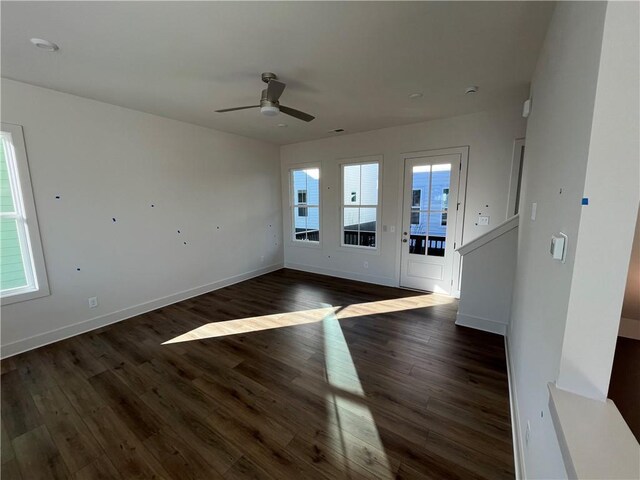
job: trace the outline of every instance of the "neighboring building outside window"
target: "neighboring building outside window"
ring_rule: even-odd
[[[4,304],[35,298],[49,294],[44,262],[37,221],[22,131],[20,126],[3,123],[0,133],[0,296]]]
[[[342,246],[367,248],[376,249],[378,244],[378,219],[379,197],[379,162],[368,162],[364,163],[354,163],[342,165],[342,184],[343,188],[342,215]]]
[[[292,240],[296,241],[314,243],[319,243],[320,239],[320,188],[319,186],[320,168],[302,168],[290,170],[290,175],[292,198],[290,203],[292,223]]]

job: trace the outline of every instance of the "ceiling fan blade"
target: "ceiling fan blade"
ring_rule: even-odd
[[[311,115],[306,113],[286,106],[280,105],[279,107],[281,112],[307,122],[312,121],[315,117]]]
[[[215,112],[220,113],[247,109],[260,107],[260,105],[251,105],[253,106],[248,106],[229,108],[225,109],[215,110]]]
[[[284,90],[287,85],[275,79],[271,79],[268,83],[267,88],[267,92],[266,96],[267,100],[273,102],[277,102]]]

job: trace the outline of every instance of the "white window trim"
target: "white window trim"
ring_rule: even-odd
[[[21,247],[26,244],[31,253],[30,257],[23,254],[23,261],[25,265],[25,272],[29,286],[8,290],[1,294],[0,304],[5,305],[33,299],[49,295],[50,293],[46,272],[45,263],[37,217],[22,126],[17,125],[1,123],[1,131],[6,132],[10,135],[13,152],[7,151],[7,155],[13,155],[15,159],[15,169],[12,162],[7,161],[11,185],[18,185],[19,189],[14,189],[14,203],[16,210],[16,216],[23,219],[24,228],[17,228]],[[6,141],[3,134],[2,142]]]
[[[321,247],[323,235],[322,232],[322,204],[323,200],[322,189],[322,169],[320,163],[307,163],[305,164],[299,164],[291,165],[287,172],[289,185],[289,223],[290,225],[288,239],[288,244],[291,246],[317,248]],[[319,170],[319,184],[318,182],[319,195],[317,209],[318,207],[319,231],[319,241],[300,240],[296,240],[294,234],[295,223],[294,220],[294,207],[296,206],[294,200],[297,196],[297,192],[294,191],[292,176],[293,171],[301,170],[314,169],[314,168]],[[308,188],[307,190],[307,199],[308,197]],[[311,206],[315,208],[316,204]]]
[[[339,206],[340,210],[339,241],[339,245],[341,249],[352,251],[357,251],[361,253],[380,254],[381,231],[380,226],[381,222],[382,202],[382,189],[383,181],[382,177],[383,165],[383,155],[370,156],[347,159],[340,160],[340,201]],[[376,247],[371,247],[356,245],[349,245],[344,243],[344,208],[350,206],[344,204],[344,166],[370,164],[372,163],[378,163],[378,192],[377,205],[359,205],[350,207],[367,208],[376,208]]]

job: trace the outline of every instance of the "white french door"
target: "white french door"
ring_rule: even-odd
[[[404,175],[403,217],[400,285],[404,287],[447,294],[456,293],[458,289],[460,266],[460,256],[454,250],[461,244],[466,172],[467,147],[462,147],[415,154],[405,156]]]

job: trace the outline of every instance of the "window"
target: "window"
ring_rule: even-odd
[[[342,245],[370,248],[377,248],[378,207],[379,197],[379,162],[371,162],[369,163],[345,164],[342,168],[343,199],[342,204]]]
[[[0,295],[4,304],[35,298],[49,294],[44,267],[44,263],[37,222],[22,131],[22,127],[3,123],[0,132]]]
[[[320,172],[319,168],[291,169],[291,183],[292,201],[290,206],[291,210],[292,226],[292,241],[319,243],[320,239],[320,210],[319,206],[320,200],[319,176]]]

